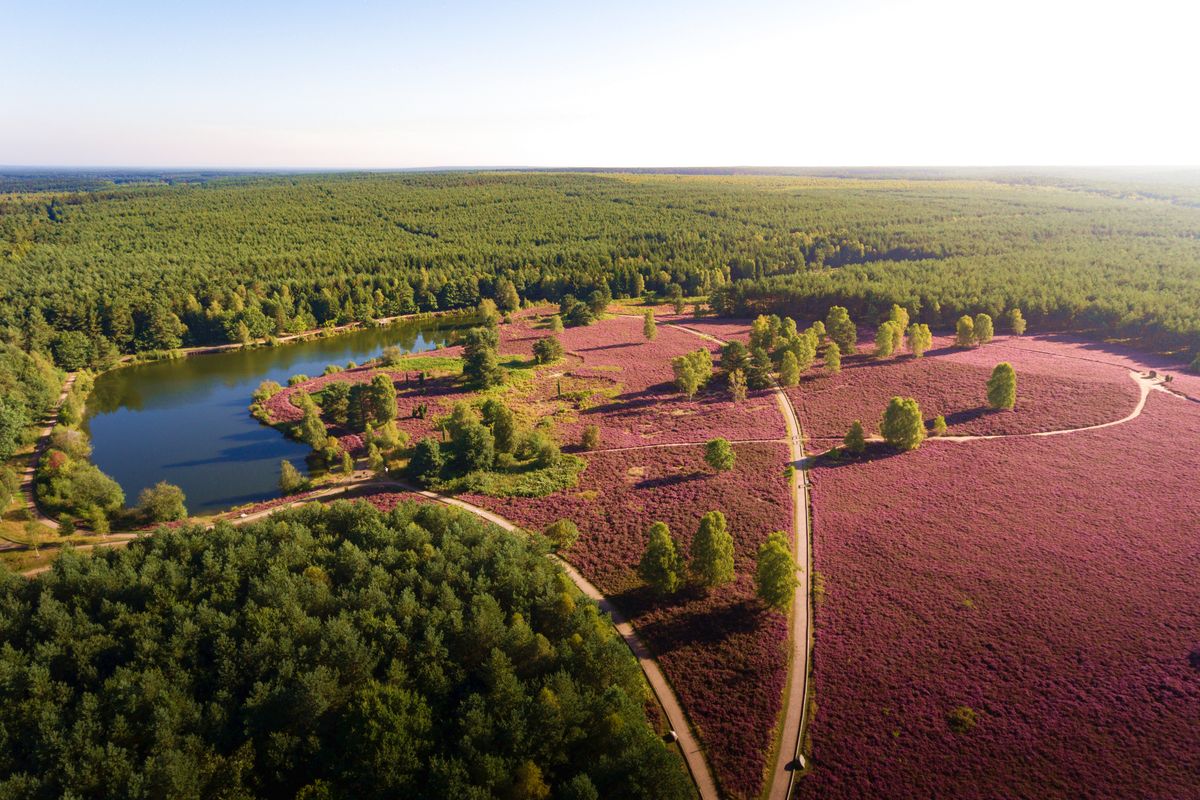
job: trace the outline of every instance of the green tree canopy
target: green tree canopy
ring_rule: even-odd
[[[757,554],[755,581],[757,594],[769,607],[786,612],[793,603],[795,590],[799,582],[796,574],[797,566],[790,549],[787,536],[783,531],[777,531],[772,533],[760,547]]]
[[[638,573],[642,579],[660,594],[673,594],[680,588],[685,564],[679,555],[667,524],[662,522],[654,522],[647,530],[647,545],[638,566]]]
[[[993,409],[1011,410],[1015,406],[1017,385],[1016,372],[1008,361],[997,364],[987,382],[986,393],[989,406]]]
[[[735,578],[734,563],[734,541],[728,530],[724,514],[719,511],[710,511],[702,516],[697,533],[692,540],[689,569],[696,583],[706,588],[711,588],[732,582]]]
[[[880,427],[881,435],[889,445],[903,451],[917,449],[925,437],[925,427],[919,406],[916,400],[912,398],[893,397],[884,412]]]
[[[406,502],[386,515],[366,504],[341,501],[327,507],[311,504],[238,529],[221,522],[212,531],[192,525],[90,555],[64,553],[49,573],[33,581],[0,571],[0,619],[4,748],[0,753],[0,782],[30,797],[278,797],[439,798],[542,796],[543,790],[590,789],[597,796],[685,800],[692,792],[683,764],[645,722],[643,678],[633,657],[591,601],[581,597],[536,544],[453,509]]]

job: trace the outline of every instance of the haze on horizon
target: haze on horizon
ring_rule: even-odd
[[[1200,28],[1200,7],[1184,0],[1146,0],[1132,5],[1104,0],[1017,0],[994,8],[951,0],[816,2],[615,2],[594,4],[446,2],[441,4],[296,2],[177,4],[142,2],[88,4],[72,0],[53,4],[4,4],[9,55],[5,124],[0,127],[0,164],[34,166],[265,168],[388,168],[485,165],[554,166],[1196,165],[1200,110],[1194,102],[1194,32]]]

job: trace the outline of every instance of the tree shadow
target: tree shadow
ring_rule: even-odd
[[[619,608],[628,609],[635,620],[655,608],[671,607],[673,611],[658,619],[637,621],[636,626],[640,634],[650,643],[657,657],[680,648],[694,646],[715,647],[737,635],[750,633],[761,627],[766,611],[758,601],[744,598],[721,604],[719,599],[708,601],[703,590],[688,586],[673,597],[662,598],[647,587],[637,587],[610,598]]]
[[[709,473],[699,471],[695,471],[687,474],[680,474],[642,480],[634,484],[634,489],[642,489],[661,488],[680,485],[709,477]]]
[[[806,469],[811,471],[830,470],[861,465],[876,461],[892,458],[904,453],[883,442],[867,442],[865,451],[859,455],[850,454],[840,447],[835,447],[824,453],[808,456]]]
[[[945,420],[948,426],[963,424],[999,412],[986,406],[981,406],[964,410],[945,415]],[[926,421],[926,429],[932,429],[932,421]]]

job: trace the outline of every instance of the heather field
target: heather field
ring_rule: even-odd
[[[832,376],[816,368],[803,377],[799,386],[786,389],[802,419],[806,437],[816,440],[840,439],[855,419],[861,420],[868,433],[878,433],[879,418],[892,395],[916,397],[927,423],[940,414],[944,415],[951,435],[1008,435],[1090,426],[1120,419],[1132,412],[1139,398],[1139,388],[1129,375],[1129,368],[1118,364],[1076,359],[1073,347],[1038,338],[999,339],[987,345],[970,349],[953,348],[949,338],[937,337],[931,350],[920,360],[907,355],[880,360],[865,354],[843,359],[842,372]],[[986,382],[994,366],[1003,360],[1012,363],[1018,379],[1017,405],[1012,411],[996,412],[986,408]]]
[[[782,471],[788,455],[784,443],[736,445],[737,463],[733,471],[714,475],[703,462],[702,447],[660,448],[587,454],[588,465],[576,490],[545,498],[495,498],[464,494],[463,499],[493,511],[527,527],[540,530],[561,517],[577,522],[582,536],[563,556],[618,604],[653,650],[697,729],[713,767],[726,792],[735,797],[753,797],[758,793],[786,675],[787,620],[782,614],[766,611],[754,597],[753,568],[756,547],[774,530],[791,531],[791,495]],[[646,527],[655,520],[666,521],[685,553],[702,514],[715,508],[725,513],[736,544],[737,581],[709,594],[685,591],[674,600],[660,601],[648,594],[634,572],[644,546]]]
[[[695,336],[660,324],[654,341],[643,339],[641,318],[614,317],[587,327],[569,328],[559,336],[568,353],[581,359],[580,366],[565,365],[565,375],[609,383],[609,397],[598,393],[593,402],[560,428],[563,442],[576,440],[584,425],[597,424],[602,430],[602,447],[635,447],[650,444],[695,442],[721,435],[732,440],[782,438],[786,431],[771,392],[753,392],[744,403],[733,403],[718,385],[689,401],[674,388],[671,358],[703,348],[709,349],[717,361],[719,346]],[[552,376],[541,387],[545,397],[557,390]]]
[[[1142,416],[1128,424],[1056,437],[929,443],[912,453],[813,469],[814,555],[828,594],[817,615],[815,677],[819,711],[812,728],[817,769],[801,783],[802,795],[815,798],[902,797],[1089,797],[1200,798],[1200,758],[1194,742],[1200,713],[1200,576],[1200,497],[1194,477],[1200,473],[1200,405],[1154,390]],[[965,705],[978,714],[974,729],[955,733],[946,714]]]

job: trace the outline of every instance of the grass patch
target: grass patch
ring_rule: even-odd
[[[473,493],[499,497],[542,497],[577,485],[579,475],[588,465],[584,459],[571,455],[563,455],[554,466],[542,468],[519,467],[511,471],[478,471],[454,478],[440,481],[432,488],[449,493]]]
[[[423,371],[427,373],[452,374],[456,375],[462,373],[463,365],[463,358],[448,356],[415,355],[402,357],[396,364],[383,369],[406,371]]]

